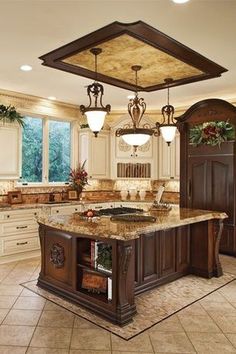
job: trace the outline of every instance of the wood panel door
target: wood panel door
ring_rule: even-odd
[[[176,229],[172,228],[174,229],[168,229],[160,231],[160,247],[161,253],[160,258],[161,256],[160,263],[160,274],[162,278],[169,275],[169,274],[173,274],[176,270],[176,254],[175,250],[176,242]]]

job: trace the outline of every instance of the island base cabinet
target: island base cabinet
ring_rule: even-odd
[[[188,273],[190,265],[190,226],[188,225],[177,228],[173,228],[145,234],[135,241],[135,294],[138,294],[170,281],[178,278]]]
[[[134,297],[134,271],[135,249],[134,240],[123,242],[116,240],[109,240],[90,237],[86,237],[68,232],[64,232],[45,225],[40,225],[40,237],[42,260],[41,271],[39,276],[37,285],[79,305],[81,305],[90,311],[107,319],[112,322],[122,326],[132,321],[133,316],[136,314],[136,309]],[[110,245],[112,252],[112,270],[111,272],[98,268],[91,257],[91,245],[98,242]],[[88,254],[90,258],[88,262]],[[108,282],[110,286],[108,290]]]

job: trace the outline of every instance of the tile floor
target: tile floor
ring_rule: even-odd
[[[160,323],[129,341],[125,341],[85,320],[23,288],[19,284],[36,278],[39,271],[39,259],[33,259],[0,265],[0,354],[129,354],[178,353],[185,354],[190,353],[213,354],[236,353],[236,280],[183,310]],[[236,275],[236,258],[221,256],[223,269]]]

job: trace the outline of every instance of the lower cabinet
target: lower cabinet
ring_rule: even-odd
[[[36,218],[39,215],[40,209],[23,209],[19,210],[13,210],[0,212],[0,263],[4,263],[10,261],[23,259],[32,257],[40,254],[39,248],[40,248],[38,233],[38,226]]]
[[[137,294],[152,288],[159,284],[166,283],[173,279],[173,280],[183,275],[188,273],[190,262],[190,229],[188,225],[177,228],[173,228],[155,232],[151,232],[142,236],[135,241],[135,293]]]

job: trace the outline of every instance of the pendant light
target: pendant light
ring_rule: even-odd
[[[89,97],[89,104],[86,108],[84,105],[80,105],[80,111],[82,115],[86,115],[89,127],[93,132],[96,138],[104,123],[107,112],[109,114],[111,107],[110,105],[103,106],[102,100],[104,93],[104,89],[103,85],[97,82],[97,59],[98,55],[102,52],[102,48],[93,48],[89,51],[94,55],[95,61],[95,69],[94,71],[95,75],[95,79],[94,83],[89,85],[87,88],[87,94]],[[94,101],[94,105],[92,106],[93,101]]]
[[[129,100],[128,107],[128,112],[130,116],[132,121],[132,125],[128,124],[121,128],[117,129],[115,133],[117,137],[122,137],[126,144],[134,146],[134,153],[137,149],[137,147],[143,145],[148,142],[148,141],[153,134],[155,132],[150,128],[148,124],[144,124],[141,128],[140,123],[146,109],[146,104],[143,98],[138,98],[138,82],[137,75],[138,71],[140,71],[142,67],[139,65],[135,65],[130,68],[135,72],[135,84],[136,88],[135,92],[135,96]]]
[[[169,146],[170,144],[173,140],[174,139],[177,127],[175,122],[174,121],[174,113],[175,111],[173,106],[169,104],[169,86],[173,80],[174,79],[168,78],[164,81],[168,84],[167,91],[167,105],[163,106],[161,111],[163,118],[163,119],[162,123],[157,122],[156,125],[157,128],[160,132],[163,138]]]

